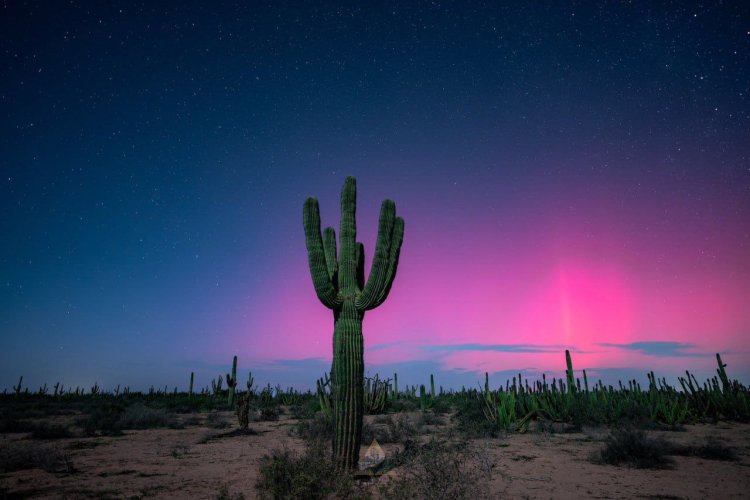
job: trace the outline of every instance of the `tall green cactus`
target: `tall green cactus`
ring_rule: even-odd
[[[237,366],[237,356],[233,356],[233,364],[231,377],[227,372],[226,376],[226,380],[228,388],[228,405],[231,406],[234,401],[235,391],[237,384],[236,370]]]
[[[326,307],[333,310],[334,320],[332,381],[334,430],[333,443],[334,458],[338,466],[347,469],[357,468],[362,429],[364,372],[362,323],[365,311],[374,309],[385,301],[389,293],[397,270],[404,229],[404,220],[395,216],[395,203],[388,199],[382,203],[374,258],[370,274],[365,283],[364,246],[356,240],[356,180],[352,177],[346,177],[341,196],[340,249],[337,253],[335,229],[327,227],[321,237],[319,206],[316,199],[311,197],[304,202],[303,219],[310,272],[317,296]]]
[[[571,356],[569,350],[565,350],[567,370],[566,368],[567,386],[567,391],[571,394],[575,392],[576,387],[574,381],[574,375]]]

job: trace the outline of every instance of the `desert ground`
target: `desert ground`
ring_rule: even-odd
[[[466,495],[483,498],[747,498],[750,487],[750,424],[726,422],[682,426],[681,430],[646,430],[648,437],[661,437],[676,445],[693,446],[710,443],[733,452],[733,460],[715,460],[692,455],[669,457],[670,463],[656,469],[607,464],[595,459],[611,430],[603,427],[572,428],[562,424],[532,423],[527,433],[512,432],[495,437],[467,438],[456,431],[454,415],[413,411],[365,417],[364,439],[379,438],[387,458],[403,456],[404,444],[394,437],[394,429],[408,429],[416,443],[424,443],[434,440],[458,443],[460,453],[437,455],[437,461],[423,463],[421,473],[406,465],[383,467],[372,478],[356,479],[356,496],[379,498],[416,494],[436,498]],[[302,419],[295,418],[289,407],[281,407],[277,420],[259,420],[255,414],[248,432],[239,431],[236,417],[232,411],[209,411],[169,415],[173,419],[168,427],[125,430],[118,435],[86,435],[74,426],[80,414],[37,416],[30,421],[39,428],[72,429],[65,433],[1,432],[0,498],[257,498],[260,494],[256,487],[262,457],[277,449],[286,449],[301,456],[308,445],[299,430]],[[402,489],[397,481],[434,474],[437,482],[454,480],[451,474],[473,482],[473,489],[450,491],[439,485],[420,484],[415,490]],[[369,441],[361,447],[364,456]],[[383,489],[391,483],[390,493]]]

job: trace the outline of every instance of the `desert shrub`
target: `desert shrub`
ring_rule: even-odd
[[[122,435],[121,429],[118,425],[118,422],[125,409],[124,405],[117,403],[113,403],[106,402],[87,408],[90,413],[79,420],[79,425],[81,425],[85,434],[91,436],[98,434],[114,436]]]
[[[175,417],[171,414],[162,409],[154,409],[142,404],[136,404],[126,408],[115,423],[116,427],[121,430],[134,429],[145,429],[166,427],[175,428],[180,427]]]
[[[230,424],[224,419],[222,415],[216,412],[211,412],[213,413],[209,413],[206,419],[205,425],[210,428],[219,429],[227,428]]]
[[[400,415],[399,416],[385,419],[377,420],[372,424],[365,422],[363,423],[362,438],[362,443],[368,445],[376,438],[380,444],[393,443],[403,443],[413,439],[418,433],[418,429],[406,415]]]
[[[20,419],[14,415],[10,415],[6,417],[0,418],[0,433],[17,433],[32,432],[35,428],[34,424],[27,420]]]
[[[482,409],[481,402],[477,399],[469,399],[461,404],[453,418],[456,423],[456,428],[459,433],[466,438],[474,438],[497,437],[503,435],[504,431],[494,423],[488,420],[484,414]]]
[[[260,407],[259,421],[275,421],[279,419],[280,414],[280,410],[278,406],[265,404]]]
[[[671,444],[661,438],[650,438],[643,431],[627,427],[626,428],[613,430],[606,440],[604,448],[592,455],[592,462],[614,465],[624,464],[636,468],[668,468],[674,462],[667,455],[671,449]]]
[[[301,456],[287,449],[276,449],[272,453],[261,458],[258,479],[256,483],[256,488],[260,498],[269,499],[295,499],[299,498],[312,499],[322,499],[334,496],[338,498],[354,498],[359,496],[350,474],[340,474],[332,463],[328,446],[322,441],[310,441],[306,450]]]
[[[309,419],[314,417],[316,413],[320,410],[320,405],[317,399],[308,399],[305,401],[303,401],[290,407],[290,413],[293,418],[298,419]]]
[[[233,495],[230,494],[229,489],[227,485],[222,485],[219,490],[219,491],[215,497],[214,496],[215,500],[245,500],[244,494],[240,493]]]
[[[450,413],[453,409],[452,404],[443,397],[437,397],[434,402],[432,408],[433,413],[440,415]]]
[[[425,412],[420,415],[419,424],[422,425],[441,425],[444,423],[442,418],[430,412]]]
[[[379,492],[382,498],[389,499],[421,498],[440,499],[457,499],[479,497],[487,490],[487,484],[490,479],[493,465],[471,448],[466,442],[454,444],[433,440],[422,446],[409,441],[403,451],[397,454],[394,458],[397,465],[406,465],[406,470],[403,476],[396,480],[390,480],[380,486]]]
[[[391,402],[390,407],[391,411],[395,413],[416,411],[419,407],[418,402],[413,401],[409,399],[398,399]]]
[[[316,417],[312,419],[299,421],[293,429],[294,434],[308,441],[331,441],[333,434],[333,426],[332,419],[323,415],[316,415]]]
[[[31,434],[31,439],[59,439],[72,437],[71,431],[66,427],[54,424],[41,423],[35,425]]]
[[[670,449],[670,454],[685,456],[692,456],[710,460],[729,461],[736,461],[740,459],[733,448],[727,446],[713,436],[706,437],[705,443],[701,445],[673,445]]]
[[[74,472],[74,470],[69,454],[56,447],[52,446],[26,442],[11,442],[0,449],[0,472],[4,473],[35,468],[39,468],[48,472],[55,473],[61,472],[68,473]]]

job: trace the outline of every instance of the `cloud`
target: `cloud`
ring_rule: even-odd
[[[455,344],[426,346],[424,350],[433,351],[485,351],[515,353],[556,353],[565,349],[565,346],[555,345],[512,344],[488,344],[468,343],[466,344]]]
[[[646,341],[642,342],[634,342],[627,344],[603,343],[596,344],[605,347],[611,347],[636,351],[647,355],[663,357],[702,357],[711,356],[712,354],[708,353],[686,352],[686,350],[696,348],[695,344],[667,341]]]

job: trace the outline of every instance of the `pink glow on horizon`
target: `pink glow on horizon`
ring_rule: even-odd
[[[373,365],[422,360],[437,360],[445,370],[494,371],[529,369],[550,373],[564,370],[563,350],[573,349],[576,369],[626,367],[653,369],[659,366],[680,371],[692,365],[711,367],[711,357],[656,357],[633,350],[597,345],[668,341],[694,345],[693,353],[736,352],[737,362],[750,368],[744,335],[750,330],[750,274],[728,231],[717,232],[707,224],[698,233],[682,232],[643,234],[637,222],[650,212],[641,206],[636,213],[593,206],[571,214],[562,210],[562,202],[550,202],[545,206],[535,205],[519,212],[532,214],[525,220],[497,221],[483,218],[472,228],[448,227],[437,233],[428,232],[434,223],[424,220],[409,226],[396,281],[386,303],[365,315],[364,327],[366,362]],[[260,302],[251,305],[246,319],[231,329],[237,342],[247,346],[247,356],[256,359],[331,359],[333,314],[318,302],[310,280],[305,254],[289,259],[292,263]],[[443,350],[430,347],[463,344],[560,346],[549,353],[511,353],[488,350]],[[695,248],[713,248],[722,257],[712,260]],[[604,194],[591,200],[606,206]],[[454,238],[460,229],[464,237]]]

